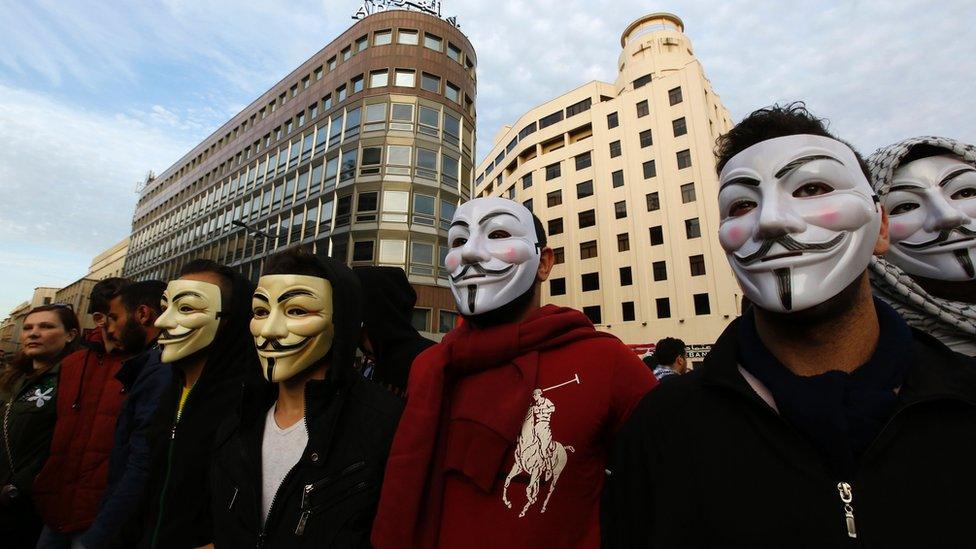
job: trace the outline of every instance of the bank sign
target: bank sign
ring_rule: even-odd
[[[392,10],[400,10],[415,11],[442,18],[441,11],[441,0],[364,0],[363,4],[352,17],[354,19],[362,19],[374,13]],[[444,18],[444,19],[456,28],[460,28],[455,16]]]
[[[687,359],[690,361],[702,361],[712,348],[712,344],[694,344],[686,346]],[[656,344],[651,343],[645,344],[631,344],[627,346],[641,357],[653,355]]]

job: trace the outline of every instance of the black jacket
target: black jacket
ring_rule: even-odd
[[[602,507],[604,547],[620,548],[753,547],[825,548],[830,547],[971,547],[976,536],[973,496],[976,492],[976,364],[921,332],[914,332],[914,359],[900,392],[896,411],[862,457],[852,478],[836,478],[816,448],[760,397],[738,369],[737,319],[724,332],[701,367],[662,386],[645,397],[619,435],[615,445]],[[839,483],[850,484],[850,512],[856,539],[849,537],[849,522]]]
[[[325,380],[308,382],[305,386],[305,420],[309,441],[299,461],[282,481],[265,524],[261,523],[262,483],[261,450],[266,414],[277,398],[277,387],[263,382],[246,387],[239,412],[220,428],[217,438],[212,474],[212,515],[216,547],[234,549],[244,547],[307,547],[326,548],[367,547],[387,457],[402,407],[400,399],[361,377],[352,367],[361,321],[361,292],[352,271],[340,263],[325,259],[333,292],[333,318],[335,329],[329,369]]]

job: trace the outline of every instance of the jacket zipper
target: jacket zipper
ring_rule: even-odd
[[[154,527],[150,545],[151,549],[156,549],[158,544],[158,539],[165,507],[165,499],[170,480],[173,456],[177,431],[183,412],[188,404],[193,389],[192,386],[184,402],[181,410],[178,403],[177,413],[171,428],[167,458],[166,471],[163,484],[159,496],[159,507],[156,518],[156,523]]]
[[[295,535],[299,536],[303,535],[308,520],[312,513],[328,507],[331,507],[338,503],[367,488],[370,484],[366,481],[360,481],[360,482],[341,493],[340,497],[336,498],[331,504],[318,506],[313,508],[303,510],[295,530]]]
[[[854,515],[852,503],[853,501],[853,490],[851,485],[846,482],[840,482],[837,486],[840,498],[843,504],[847,533],[849,538],[856,539],[857,535]]]
[[[366,465],[366,461],[360,461],[348,466],[336,474],[325,478],[314,483],[305,485],[302,496],[301,505],[302,510],[308,508],[308,499],[314,491],[324,486],[329,484],[343,476],[349,474],[362,468]]]
[[[301,458],[288,471],[276,490],[271,503],[268,514],[260,531],[256,545],[257,549],[261,549],[266,544],[268,533],[268,526],[275,515],[277,508],[278,498],[281,492],[293,475],[303,459]],[[306,386],[303,405],[303,422],[306,428],[306,432],[309,433],[307,414],[307,401],[308,397]]]

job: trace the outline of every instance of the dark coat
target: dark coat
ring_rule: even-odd
[[[324,258],[333,290],[333,320],[335,329],[326,380],[308,382],[305,386],[305,425],[310,438],[302,456],[283,481],[277,492],[266,522],[262,525],[262,481],[261,448],[266,415],[277,396],[277,387],[263,381],[245,389],[239,413],[227,421],[218,434],[212,473],[212,511],[215,545],[219,548],[262,547],[368,547],[369,535],[377,504],[386,460],[402,407],[400,399],[361,377],[352,367],[360,330],[362,300],[359,285],[352,271],[337,261]]]
[[[914,332],[914,356],[892,417],[862,457],[852,478],[837,478],[815,447],[773,409],[751,386],[738,367],[737,319],[724,332],[701,367],[664,385],[646,397],[617,438],[602,508],[604,546],[613,548],[756,547],[822,548],[855,546],[876,548],[972,546],[976,531],[972,518],[976,476],[971,473],[976,454],[976,364],[923,333]],[[840,488],[839,482],[851,485],[851,512],[856,539],[849,538],[849,526]]]
[[[121,383],[115,377],[121,367],[124,355],[104,352],[100,330],[92,330],[88,347],[73,353],[64,359],[60,374],[57,405],[57,419],[51,444],[50,455],[34,482],[34,502],[46,524],[57,532],[66,533],[85,531],[95,519],[103,492],[107,483],[109,458],[113,445],[116,422],[126,396]]]
[[[146,488],[153,444],[158,441],[152,437],[152,424],[162,394],[172,382],[173,372],[170,366],[161,362],[159,349],[154,345],[142,353],[124,362],[116,377],[122,384],[128,396],[119,415],[115,430],[114,444],[109,461],[108,481],[96,519],[85,535],[86,545],[93,547],[103,547],[109,539],[116,535],[138,506]]]

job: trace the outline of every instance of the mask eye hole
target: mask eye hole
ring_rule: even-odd
[[[824,195],[833,191],[833,187],[823,182],[813,182],[802,185],[793,192],[793,197],[801,198]]]
[[[737,200],[729,208],[729,217],[739,217],[745,215],[757,207],[757,202],[750,200]]]
[[[252,310],[253,316],[256,318],[265,318],[270,314],[267,308],[261,307],[257,307]]]
[[[179,307],[179,311],[182,313],[188,314],[194,312],[194,308],[191,307],[187,305],[183,305]]]
[[[289,316],[300,317],[308,315],[310,313],[306,309],[299,307],[293,307],[295,306],[287,308],[286,312]]]
[[[467,238],[462,237],[458,237],[454,239],[453,239],[451,243],[451,247],[454,248],[462,246],[467,242]]]
[[[961,200],[976,197],[976,187],[968,187],[959,190],[952,194],[951,198],[955,200]]]
[[[897,204],[888,214],[892,216],[902,214],[916,209],[920,207],[920,205],[916,203],[912,202]]]
[[[506,231],[501,229],[497,229],[489,233],[488,238],[491,239],[503,239],[508,238],[512,235]]]

